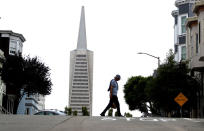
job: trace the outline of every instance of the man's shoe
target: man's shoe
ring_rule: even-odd
[[[105,116],[105,114],[103,113],[99,114],[102,116]]]

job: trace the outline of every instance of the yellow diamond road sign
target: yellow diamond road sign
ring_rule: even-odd
[[[174,100],[182,107],[188,100],[189,99],[182,94],[184,93],[179,93],[179,94]]]

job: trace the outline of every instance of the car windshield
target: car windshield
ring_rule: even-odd
[[[44,112],[38,112],[33,115],[44,115]]]
[[[49,111],[47,111],[46,110],[45,115],[60,115],[58,113]]]

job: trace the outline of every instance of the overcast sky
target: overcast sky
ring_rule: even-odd
[[[128,105],[125,103],[123,89],[128,78],[139,75],[146,76],[152,75],[153,70],[157,68],[157,59],[146,55],[139,55],[138,52],[145,52],[160,57],[162,63],[163,62],[169,49],[173,49],[174,45],[174,29],[173,31],[174,20],[170,13],[177,8],[174,6],[175,0],[0,0],[1,5],[0,10],[0,30],[11,30],[14,32],[22,34],[26,40],[23,47],[23,55],[38,56],[40,60],[50,67],[51,78],[53,84],[52,89],[52,94],[46,97],[46,109],[57,109],[64,110],[64,107],[68,105],[69,85],[69,71],[70,51],[76,49],[77,45],[81,6],[85,6],[86,31],[87,35],[87,49],[94,51],[93,96],[93,115],[96,116],[100,114],[109,102],[109,95],[107,91],[110,80],[117,74],[121,74],[121,80],[118,82],[119,86],[119,93],[118,95],[121,107],[121,113],[130,112],[128,109]],[[134,116],[140,116],[139,112],[133,111]]]

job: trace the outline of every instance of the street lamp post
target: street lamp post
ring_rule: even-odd
[[[157,57],[147,53],[139,52],[136,54],[144,54],[152,57],[158,59],[158,68],[160,65],[160,57]]]

